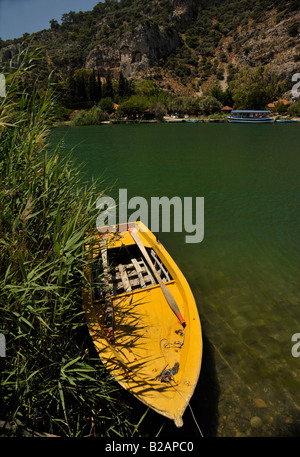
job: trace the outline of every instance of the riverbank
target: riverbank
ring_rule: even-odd
[[[173,116],[164,116],[161,120],[155,119],[117,119],[111,118],[111,119],[99,122],[98,125],[110,125],[131,124],[146,124],[169,123],[206,123],[215,122],[224,123],[228,122],[226,118],[181,118]],[[68,121],[55,122],[54,126],[62,126],[66,125],[73,126],[74,124],[73,122],[68,120]],[[85,124],[88,125],[96,125],[94,124]]]
[[[226,116],[226,118],[180,118],[165,116],[162,120],[150,119],[113,119],[100,122],[98,125],[115,125],[126,124],[124,125],[133,124],[147,124],[170,123],[168,124],[183,123],[229,123]],[[289,122],[300,123],[300,117],[291,118],[279,116],[275,116],[276,120],[275,122]],[[55,122],[53,125],[54,127],[65,126],[71,126],[73,125],[71,121],[63,121],[59,122]]]
[[[126,119],[118,120],[113,120],[101,122],[101,125],[118,124],[129,124],[162,123],[218,123],[216,122],[223,123],[228,122],[226,118],[222,119],[202,118],[197,119],[183,118],[165,117],[161,120],[154,120],[156,119],[148,120],[142,120],[144,119],[138,120],[139,119],[133,120]]]

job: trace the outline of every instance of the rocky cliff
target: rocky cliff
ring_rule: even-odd
[[[101,75],[105,75],[106,71],[110,70],[115,74],[121,70],[127,78],[138,72],[147,70],[152,67],[159,64],[160,60],[167,57],[182,44],[179,33],[184,31],[187,27],[197,15],[198,10],[201,0],[171,0],[169,3],[168,16],[168,25],[160,24],[155,15],[155,10],[143,12],[146,19],[129,31],[125,30],[123,34],[119,36],[113,45],[97,44],[89,53],[86,59],[85,65],[87,69],[94,69],[100,72]],[[98,23],[98,27],[100,28],[109,23],[105,20]],[[159,6],[160,2],[153,2]]]
[[[0,64],[6,62],[13,61],[15,57],[19,54],[20,50],[20,43],[13,43],[6,46],[1,49],[0,50]]]
[[[51,20],[51,28],[35,34],[31,37],[33,44],[45,47],[47,71],[56,68],[62,79],[78,68],[93,69],[104,77],[109,69],[115,77],[121,70],[126,78],[141,78],[149,76],[153,67],[160,68],[160,87],[172,87],[175,92],[196,93],[200,94],[216,85],[226,88],[234,70],[245,66],[254,67],[261,65],[267,65],[287,79],[287,88],[291,88],[291,75],[300,71],[300,14],[298,0],[108,0],[95,5],[93,11],[82,13],[71,12],[63,16],[61,24]],[[18,50],[21,39],[4,43],[0,53],[5,61],[11,58]]]
[[[241,31],[235,42],[235,59],[240,66],[256,67],[260,65],[269,65],[278,73],[290,80],[292,74],[300,71],[300,35],[296,24],[299,24],[300,30],[300,11],[290,16],[283,16],[281,20],[276,19],[276,11],[273,10],[268,13],[264,22],[256,26],[249,27],[248,31]]]
[[[94,69],[104,76],[108,70],[112,71],[115,76],[121,71],[125,77],[129,77],[138,72],[144,71],[153,66],[158,64],[160,60],[166,58],[173,51],[180,46],[181,40],[176,30],[167,30],[163,27],[160,27],[155,24],[149,22],[144,24],[139,25],[131,31],[119,37],[114,45],[110,46],[98,44],[90,51],[86,59],[85,65],[87,69]]]

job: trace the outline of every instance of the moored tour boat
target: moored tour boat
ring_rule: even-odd
[[[258,110],[233,110],[228,118],[227,117],[228,122],[233,123],[249,123],[253,124],[255,123],[259,124],[268,123],[273,123],[275,122],[275,118],[271,117],[271,113],[270,111]]]
[[[113,228],[116,233],[111,232],[112,227],[106,227],[96,234],[92,241],[93,249],[89,244],[85,248],[91,251],[94,266],[85,270],[90,286],[83,292],[83,304],[91,337],[102,361],[113,376],[123,387],[156,412],[174,421],[177,427],[183,426],[182,417],[194,392],[199,377],[202,358],[202,341],[201,326],[197,308],[192,292],[183,274],[166,250],[149,229],[143,223],[139,222],[125,223]]]

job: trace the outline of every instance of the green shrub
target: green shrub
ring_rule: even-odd
[[[216,76],[218,80],[223,80],[224,78],[224,69],[222,68],[218,68],[216,72]]]
[[[223,51],[221,51],[220,54],[220,58],[221,62],[228,62],[228,59],[226,53]]]
[[[185,41],[188,47],[189,46],[191,48],[195,49],[198,45],[199,44],[199,40],[197,36],[187,36]]]
[[[220,87],[217,87],[217,86],[212,89],[211,90],[209,94],[210,95],[217,99],[223,106],[227,106],[231,107],[233,104],[232,96],[230,91],[228,87],[224,92]]]
[[[127,100],[121,103],[118,107],[116,113],[119,116],[123,117],[127,117],[131,119],[134,119],[143,117],[150,106],[149,100],[145,96],[133,95]]]
[[[295,116],[300,117],[300,101],[293,102],[295,103],[290,104],[287,110],[288,114],[292,116]]]
[[[111,97],[108,97],[101,99],[100,102],[99,101],[98,106],[102,112],[110,114],[114,111],[114,103]]]
[[[102,111],[101,109],[95,106],[93,108],[84,110],[79,110],[72,119],[70,123],[72,125],[76,126],[93,125],[97,125],[104,121],[108,119],[107,113]]]
[[[218,112],[222,109],[222,105],[216,98],[211,96],[207,96],[199,101],[199,109],[200,113],[207,115],[210,115],[214,113]]]
[[[279,114],[283,114],[287,112],[288,107],[282,102],[277,102],[275,106],[274,111]]]

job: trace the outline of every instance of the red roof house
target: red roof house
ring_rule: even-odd
[[[269,102],[268,107],[273,108],[279,103],[283,103],[285,105],[289,105],[291,102],[287,100],[283,99],[279,99],[279,100],[272,102],[274,103],[270,103]]]
[[[225,112],[229,111],[232,111],[234,109],[228,106],[224,106],[222,109],[222,111],[227,111]]]

